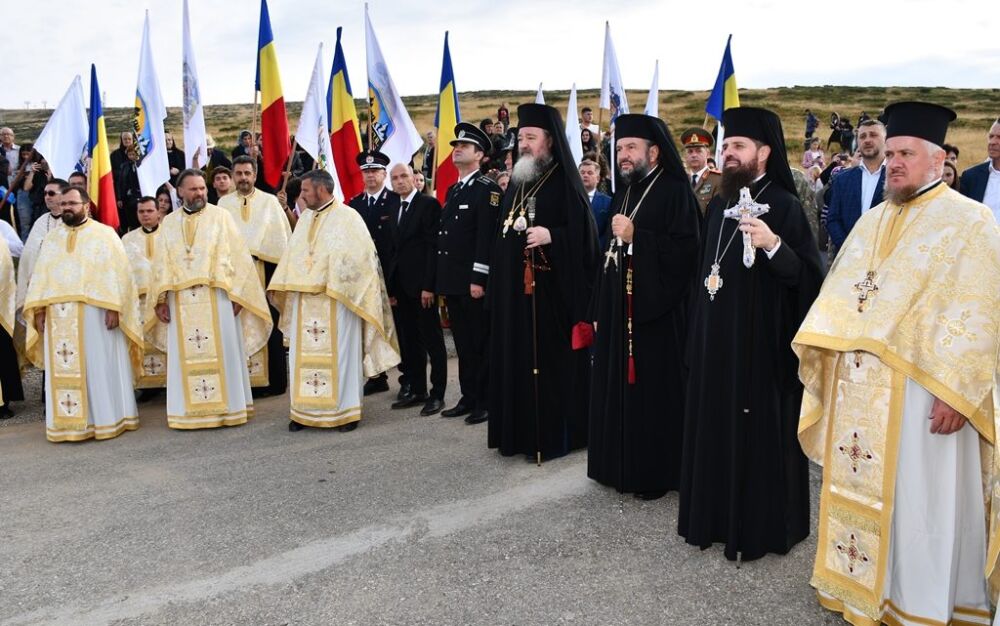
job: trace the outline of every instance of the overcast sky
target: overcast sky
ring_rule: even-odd
[[[782,0],[720,0],[681,3],[651,0],[507,0],[493,3],[482,0],[371,0],[370,11],[383,52],[398,88],[407,96],[437,92],[444,32],[448,28],[458,91],[505,89],[532,90],[542,81],[547,89],[596,88],[600,84],[604,21],[609,19],[627,89],[649,89],[655,59],[660,59],[660,89],[710,89],[728,33],[733,33],[733,57],[739,86],[756,88],[792,85],[903,85],[1000,88],[1000,15],[990,0],[896,0],[827,2]],[[0,108],[23,108],[25,102],[53,107],[77,73],[87,86],[90,62],[96,63],[106,107],[132,106],[145,7],[150,8],[154,57],[167,105],[177,106],[181,99],[181,0],[138,1],[134,0],[10,0],[4,2],[5,56]],[[365,70],[362,0],[269,0],[285,98],[296,102],[304,97],[318,43],[324,43],[326,73],[330,69],[337,26],[344,26],[344,46],[355,95],[363,93]],[[204,103],[252,102],[259,13],[258,0],[190,0],[193,35]]]

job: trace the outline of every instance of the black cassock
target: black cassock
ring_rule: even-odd
[[[692,277],[698,262],[698,208],[687,182],[662,175],[653,183],[656,172],[651,172],[645,179],[616,194],[611,213],[630,214],[648,190],[635,215],[632,255],[625,254],[628,244],[618,250],[617,263],[611,261],[599,274],[592,316],[598,323],[595,343],[588,453],[588,477],[626,492],[654,492],[678,489],[680,481],[685,374],[683,360],[686,326],[686,305]],[[628,348],[626,274],[630,263],[632,270],[632,336],[635,383],[627,384]]]
[[[712,302],[704,285],[714,260],[721,230],[720,255],[739,223],[722,215],[737,199],[718,196],[709,204],[701,248],[701,261],[693,294],[687,355],[689,370],[678,532],[690,543],[704,548],[716,542],[725,543],[725,557],[734,561],[740,551],[744,560],[758,558],[769,552],[783,554],[809,534],[808,464],[796,437],[803,388],[797,377],[797,360],[789,344],[821,286],[822,272],[817,247],[798,198],[767,176],[751,186],[751,194],[758,203],[771,205],[768,213],[760,217],[782,241],[772,260],[758,249],[754,266],[748,270],[742,263],[742,236],[738,231],[720,263],[723,283]]]
[[[17,355],[12,338],[4,329],[0,328],[0,385],[2,385],[2,392],[4,404],[14,401],[24,401],[24,395]]]
[[[536,248],[536,265],[548,265],[549,270],[536,270],[535,296],[537,311],[538,376],[540,420],[536,420],[533,373],[532,296],[525,294],[524,276],[526,235],[510,228],[504,237],[501,230],[519,193],[512,183],[503,200],[497,237],[494,244],[487,295],[491,326],[489,360],[490,379],[488,445],[505,455],[542,453],[542,459],[553,459],[586,445],[590,354],[586,348],[574,350],[571,344],[575,325],[585,323],[598,258],[596,227],[580,183],[567,180],[562,166],[558,166],[536,194],[536,225],[549,228],[553,243]]]

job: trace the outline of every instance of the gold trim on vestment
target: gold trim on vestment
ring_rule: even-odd
[[[849,369],[855,366],[838,357],[836,385],[838,401],[833,404],[827,425],[816,558],[811,583],[813,587],[841,600],[875,620],[880,617],[889,550],[899,442],[906,382],[906,377],[870,355],[866,355],[863,382],[853,378]],[[858,412],[866,412],[872,422],[882,424],[885,440],[879,445],[880,433],[869,432],[863,427],[856,427]],[[880,469],[882,473],[880,485],[872,481],[869,473]],[[844,470],[848,458],[856,458],[853,474]],[[865,403],[861,395],[882,401],[888,391],[888,406],[878,401]],[[887,413],[884,421],[872,413],[881,409]],[[851,457],[845,447],[855,445],[858,453]],[[835,469],[849,477],[839,481]],[[848,432],[836,431],[848,423]],[[838,411],[845,414],[840,423]],[[854,436],[853,444],[844,438]]]
[[[120,419],[115,425],[103,426],[88,425],[86,429],[79,431],[67,432],[46,428],[46,437],[48,441],[55,443],[84,441],[89,439],[104,440],[112,439],[127,431],[136,431],[139,427],[139,420],[137,416],[131,416]]]
[[[264,387],[269,385],[269,362],[268,345],[266,342],[263,347],[257,352],[247,357],[247,365],[251,387]],[[254,258],[254,263],[255,269],[259,277],[262,288],[266,288],[265,271],[264,262],[258,258]]]
[[[845,621],[855,626],[880,626],[884,624],[891,626],[905,626],[900,619],[904,619],[911,623],[929,626],[989,626],[991,617],[988,611],[955,606],[953,610],[953,617],[947,622],[916,616],[903,612],[894,604],[887,600],[883,602],[881,615],[879,619],[873,619],[858,613],[851,607],[839,600],[817,592],[817,600],[822,607],[833,612],[841,614]],[[962,619],[963,615],[971,619]]]
[[[317,419],[316,413],[308,414],[304,414],[293,407],[290,410],[290,419],[295,422],[303,425],[315,428],[332,428],[342,426],[349,423],[357,422],[361,420],[361,407],[357,406],[328,414],[323,414],[322,418]]]
[[[175,293],[174,312],[186,414],[190,418],[224,415],[228,410],[228,394],[223,357],[223,347],[219,335],[220,325],[216,292],[214,288],[192,287]]]
[[[338,406],[339,401],[338,324],[336,301],[323,294],[309,294],[299,293],[296,301],[296,352],[293,372],[291,407],[326,409]]]
[[[53,432],[72,431],[84,432],[88,427],[89,405],[87,390],[87,373],[84,337],[84,306],[74,302],[65,302],[46,307],[45,329],[49,360],[46,376],[49,380],[52,408]]]
[[[191,430],[215,428],[225,426],[235,426],[245,424],[254,414],[251,406],[244,410],[224,413],[220,415],[206,416],[198,416],[186,415],[182,416],[168,415],[168,425],[171,429],[182,430]]]

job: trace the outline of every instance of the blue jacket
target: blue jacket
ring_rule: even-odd
[[[600,244],[600,250],[606,250],[608,243],[608,238],[610,231],[610,221],[611,197],[601,192],[596,191],[591,206],[597,227]]]
[[[830,198],[827,216],[826,228],[832,242],[835,246],[840,247],[861,215],[863,208],[867,209],[872,207],[862,207],[862,166],[858,165],[841,172],[830,182]],[[878,179],[872,201],[872,206],[878,205],[882,200],[885,178],[885,168],[883,168]]]
[[[991,162],[987,161],[966,169],[961,175],[960,180],[960,192],[964,195],[978,202],[983,201],[988,183],[990,173],[989,168]]]

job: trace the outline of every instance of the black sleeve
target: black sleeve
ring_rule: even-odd
[[[421,226],[421,234],[427,250],[421,290],[431,292],[435,292],[437,262],[437,241],[441,218],[441,206],[434,197],[424,196],[427,198]]]
[[[500,187],[493,181],[485,183],[475,182],[477,190],[476,221],[476,236],[474,260],[472,276],[472,283],[483,287],[487,285],[490,269],[490,256],[497,230],[497,225],[501,193]]]

